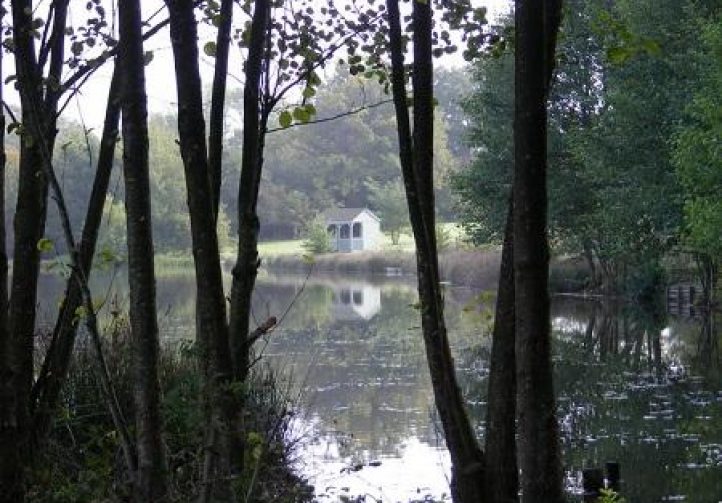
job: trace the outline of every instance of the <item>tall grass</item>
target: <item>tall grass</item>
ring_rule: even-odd
[[[29,501],[43,503],[88,502],[92,501],[117,502],[130,500],[128,480],[113,423],[104,405],[101,391],[94,372],[95,358],[93,351],[81,338],[63,393],[62,408],[57,417],[44,459],[38,460],[32,474]],[[240,501],[267,502],[283,502],[310,501],[311,489],[290,470],[294,443],[287,440],[287,432],[292,416],[292,406],[287,390],[280,377],[268,366],[258,365],[252,371],[246,394],[247,413],[244,426],[249,447],[244,472],[233,482]],[[164,437],[167,447],[170,487],[169,502],[194,501],[200,488],[203,456],[203,433],[205,426],[201,400],[202,381],[195,345],[189,341],[163,347],[160,364],[160,377],[163,394]],[[119,318],[114,324],[105,343],[106,355],[122,408],[132,428],[133,409],[131,367],[128,324]]]
[[[415,254],[407,252],[367,252],[333,253],[314,256],[314,271],[370,275],[393,275],[397,274],[412,275],[416,273]],[[484,289],[495,289],[497,284],[500,264],[500,251],[495,249],[488,250],[474,249],[450,249],[440,253],[439,258],[442,279],[458,286],[466,286]],[[265,260],[265,266],[268,270],[298,273],[306,273],[309,266],[306,260],[294,256],[277,256]]]

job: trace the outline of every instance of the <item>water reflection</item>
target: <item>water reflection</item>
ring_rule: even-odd
[[[706,363],[699,361],[697,348],[701,341],[719,340],[719,334],[689,319],[667,316],[663,309],[641,310],[632,306],[593,302],[570,310],[558,302],[554,308],[567,311],[566,321],[578,325],[575,330],[557,338],[556,380],[567,468],[572,471],[586,467],[603,466],[605,461],[621,461],[624,482],[623,491],[629,501],[662,501],[681,496],[687,501],[703,502],[718,501],[722,493],[722,458],[718,454],[722,435],[720,420],[722,409],[722,393],[719,380],[719,356],[708,351]]]
[[[366,283],[343,283],[340,285],[334,285],[330,287],[334,318],[338,320],[353,320],[362,319],[367,321],[374,317],[381,309],[381,291],[380,287]]]
[[[436,422],[419,322],[415,282],[404,278],[282,277],[260,276],[252,310],[258,320],[289,311],[264,348],[265,355],[275,366],[288,372],[304,392],[296,432],[303,435],[300,470],[312,477],[319,498],[334,502],[342,496],[368,494],[385,501],[405,501],[427,497],[448,498],[447,458]],[[669,316],[664,309],[642,309],[622,303],[556,298],[552,305],[556,386],[569,491],[577,490],[576,475],[581,468],[602,466],[608,460],[622,463],[623,493],[629,502],[655,502],[683,496],[686,501],[704,503],[722,500],[722,375],[720,371],[720,316]],[[445,293],[447,323],[462,387],[481,437],[483,432],[493,296],[466,289],[448,288]],[[195,286],[192,275],[185,271],[161,277],[158,282],[158,304],[164,309],[160,321],[165,338],[192,337]],[[51,321],[64,284],[58,279],[44,278],[42,307]],[[114,281],[111,296],[123,307],[125,279],[121,271]],[[109,276],[95,278],[95,292],[108,290]]]

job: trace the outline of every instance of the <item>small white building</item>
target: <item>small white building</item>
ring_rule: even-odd
[[[335,208],[325,212],[324,215],[333,251],[346,252],[377,249],[380,243],[382,235],[380,228],[380,220],[376,215],[366,208]]]

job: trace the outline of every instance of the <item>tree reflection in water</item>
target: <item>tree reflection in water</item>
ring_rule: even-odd
[[[555,298],[552,308],[557,395],[569,489],[574,490],[577,471],[586,466],[601,466],[608,460],[622,463],[623,494],[629,502],[655,502],[674,496],[685,496],[688,502],[706,503],[722,500],[722,376],[720,361],[720,315],[691,310],[696,318],[668,317],[663,308],[645,309],[621,303]],[[298,427],[309,432],[301,457],[305,473],[312,474],[319,494],[372,494],[386,501],[422,499],[426,494],[440,499],[449,490],[444,470],[449,462],[434,422],[431,390],[419,325],[414,282],[408,279],[312,277],[265,350],[267,359],[278,368],[291,372],[296,385],[304,389]],[[483,432],[490,320],[493,295],[450,287],[445,294],[447,320],[461,384],[481,436]],[[191,337],[195,300],[192,274],[176,272],[158,279],[158,305],[167,313],[159,319],[165,340]],[[303,278],[259,277],[253,310],[258,320],[284,312],[302,288]],[[41,309],[52,320],[64,282],[45,276]],[[110,297],[127,298],[121,271]],[[105,291],[102,275],[96,275],[94,291]]]

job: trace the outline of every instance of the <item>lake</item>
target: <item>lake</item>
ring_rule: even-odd
[[[449,499],[448,480],[449,459],[436,418],[421,334],[414,277],[282,276],[261,274],[255,296],[254,317],[260,322],[271,315],[283,317],[279,328],[257,346],[268,363],[290,377],[298,414],[290,438],[297,446],[297,469],[309,478],[321,502],[367,495],[366,501],[425,501]],[[623,481],[622,493],[629,503],[672,501],[708,503],[722,501],[722,387],[719,320],[671,317],[662,309],[650,312],[628,304],[557,296],[552,305],[556,389],[568,492],[572,495],[580,493],[579,470],[588,467],[602,467],[607,460],[620,462]],[[485,401],[494,294],[449,286],[445,287],[446,318],[461,385],[480,438],[484,431]],[[164,272],[158,281],[159,324],[166,342],[192,337],[195,288],[192,275],[181,269]],[[94,295],[121,310],[127,307],[126,277],[105,272],[94,280]],[[42,281],[41,322],[51,322],[63,285],[61,278],[47,274]]]

